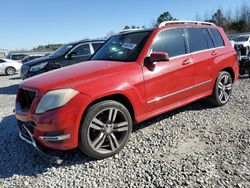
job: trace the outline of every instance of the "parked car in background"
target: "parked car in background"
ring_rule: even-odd
[[[239,60],[240,75],[243,75],[248,74],[250,79],[250,53],[245,57],[241,58],[241,60]]]
[[[26,57],[28,57],[28,55],[26,54],[13,54],[9,53],[6,57],[8,59],[16,61],[20,61]]]
[[[99,47],[106,41],[102,40],[83,40],[81,41],[75,42],[67,44],[64,45],[52,53],[48,56],[30,61],[24,64],[21,69],[21,73],[20,75],[22,79],[24,79],[32,77],[36,75],[56,69],[79,63],[85,61],[89,60],[89,59],[94,52],[99,49]]]
[[[12,75],[19,71],[22,65],[22,64],[16,61],[7,59],[0,59],[0,74],[3,75],[3,74],[6,75]]]
[[[37,55],[31,55],[33,56],[28,56],[23,58],[21,61],[22,64],[24,64],[32,60],[37,59],[45,56]]]
[[[203,98],[207,98],[215,106],[225,105],[230,99],[234,82],[238,79],[239,71],[236,52],[231,45],[222,28],[218,27],[212,23],[192,21],[171,21],[161,23],[158,28],[128,32],[111,37],[92,57],[90,61],[50,72],[24,81],[20,86],[17,96],[15,111],[21,138],[36,147],[60,150],[67,150],[79,147],[85,154],[93,158],[100,159],[112,156],[121,150],[127,143],[132,130],[133,123],[137,123]]]
[[[240,59],[238,60],[240,60],[248,55],[250,51],[250,35],[242,35],[235,37],[232,39],[234,46],[234,47],[239,53]]]

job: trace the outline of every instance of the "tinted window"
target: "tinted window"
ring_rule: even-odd
[[[116,61],[131,62],[136,61],[137,57],[138,57],[140,52],[148,38],[151,33],[152,32],[144,31],[143,32],[139,32],[127,33],[113,36],[98,50],[92,58],[91,60],[105,60]]]
[[[187,29],[188,33],[188,38],[189,42],[190,52],[194,52],[209,49],[214,47],[213,44],[212,40],[207,30],[208,29],[200,28],[189,28]]]
[[[152,52],[165,52],[169,54],[169,57],[172,57],[184,54],[186,53],[186,46],[185,42],[184,33],[182,29],[169,29],[171,30],[162,31],[155,40],[151,48],[152,50]]]
[[[249,40],[249,36],[241,36],[233,38],[234,41],[237,42],[247,42]]]
[[[219,47],[224,46],[224,41],[221,35],[217,29],[210,29],[211,34],[216,47]]]
[[[103,43],[92,43],[92,45],[94,49],[94,51],[97,51]]]
[[[12,55],[12,58],[10,59],[15,60],[20,60],[24,58],[25,57],[27,57],[27,55],[19,54],[17,55]]]
[[[71,44],[67,44],[65,45],[64,45],[59,48],[53,52],[48,56],[52,57],[58,57],[63,55],[73,48],[73,45]]]
[[[208,30],[209,29],[203,29],[203,33],[205,36],[207,44],[209,48],[214,48],[215,47],[210,34]]]
[[[74,56],[79,56],[90,55],[91,54],[90,49],[90,48],[89,44],[84,44],[80,46],[73,50]]]

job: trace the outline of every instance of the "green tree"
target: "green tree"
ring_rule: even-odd
[[[247,24],[244,20],[241,20],[237,21],[233,21],[231,24],[230,28],[229,28],[232,33],[244,32],[247,31]]]
[[[162,13],[158,18],[156,22],[155,26],[159,26],[161,22],[162,23],[163,21],[167,21],[178,20],[172,16],[170,12],[167,11],[167,12]]]
[[[216,13],[212,16],[212,22],[213,22],[219,26],[223,26],[223,25],[226,20],[221,10],[219,8]]]
[[[123,29],[123,30],[127,30],[130,29],[130,26],[126,25]]]

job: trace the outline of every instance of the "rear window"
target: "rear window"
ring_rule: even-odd
[[[209,29],[211,34],[216,47],[220,47],[225,46],[224,41],[221,35],[217,29]]]
[[[214,47],[213,42],[207,29],[203,28],[188,28],[187,30],[188,34],[188,38],[190,50],[191,53],[194,52],[209,49]]]

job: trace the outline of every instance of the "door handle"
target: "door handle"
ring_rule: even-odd
[[[211,55],[214,56],[218,55],[217,54],[216,50],[215,52],[214,50]]]
[[[191,59],[187,58],[189,59],[185,59],[182,63],[182,65],[187,65],[192,63]]]

